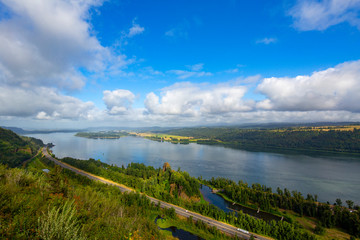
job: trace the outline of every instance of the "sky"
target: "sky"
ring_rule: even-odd
[[[100,126],[129,127],[152,126],[196,126],[291,122],[297,123],[316,122],[355,122],[360,120],[360,0],[195,0],[116,0],[0,0],[0,125],[21,127],[28,129],[82,128]]]

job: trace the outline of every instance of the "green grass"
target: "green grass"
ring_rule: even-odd
[[[181,229],[188,232],[205,239],[211,240],[222,239],[234,239],[224,234],[214,234],[208,231],[210,230],[206,228],[199,228],[195,223],[195,222],[190,223],[188,219],[181,218],[173,219],[169,218],[166,218],[162,219],[158,219],[157,221],[157,225],[161,228],[168,228],[174,225],[177,229]],[[170,233],[172,236],[171,232],[166,230],[163,231],[165,232],[169,232],[165,234]]]

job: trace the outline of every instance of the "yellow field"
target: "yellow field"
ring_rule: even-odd
[[[270,130],[270,131],[277,132],[293,131],[328,131],[332,130],[341,131],[352,131],[356,129],[360,129],[360,125],[346,125],[342,126],[326,126],[308,127],[300,127],[286,128]]]
[[[135,135],[141,137],[154,137],[163,138],[164,141],[172,141],[170,140],[175,139],[179,141],[182,140],[186,139],[191,140],[196,140],[192,137],[188,137],[172,135],[164,134],[145,133],[142,133],[130,132],[129,134]]]

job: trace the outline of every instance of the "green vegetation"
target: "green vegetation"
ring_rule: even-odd
[[[183,205],[187,202],[197,202],[200,198],[199,183],[197,179],[190,176],[187,172],[183,172],[179,169],[178,171],[173,171],[169,166],[156,169],[151,166],[145,166],[144,164],[134,163],[129,164],[126,169],[124,166],[119,167],[91,159],[87,161],[70,158],[63,158],[62,161],[83,170],[125,185],[159,199],[179,205]]]
[[[99,132],[79,132],[75,134],[75,136],[87,138],[98,139],[117,139],[121,137],[128,136],[128,133],[127,133],[123,131],[103,131]]]
[[[6,239],[80,239],[119,239],[119,235],[123,239],[131,239],[130,236],[137,235],[147,239],[164,239],[150,218],[152,211],[157,211],[155,206],[146,198],[138,194],[132,193],[123,194],[116,188],[91,181],[86,178],[65,170],[61,171],[54,167],[49,167],[52,173],[56,172],[58,179],[53,179],[56,174],[36,173],[21,169],[7,169],[0,164],[0,235]],[[61,181],[63,187],[59,188],[55,185]],[[37,159],[36,161],[46,161]]]
[[[144,196],[137,193],[121,193],[118,188],[93,181],[67,170],[54,165],[49,160],[38,157],[30,162],[27,169],[8,168],[0,164],[0,237],[11,239],[145,239],[174,239],[160,230],[154,222],[155,216],[161,215],[167,219],[171,219],[173,225],[191,232],[206,239],[233,239],[212,228],[200,227],[196,224],[190,225],[187,220],[178,219],[171,209],[161,209],[150,201]],[[45,166],[51,170],[48,174],[40,169]]]
[[[268,129],[245,129],[234,127],[229,127],[215,128],[210,127],[194,128],[187,128],[168,130],[160,133],[165,134],[192,137],[197,140],[196,143],[209,144],[220,144],[231,147],[252,150],[269,150],[274,151],[274,149],[283,150],[303,150],[312,151],[333,152],[356,153],[360,153],[360,126],[356,125],[355,126],[319,127],[299,127]],[[159,134],[159,131],[152,134]]]
[[[139,191],[164,201],[172,203],[201,214],[259,234],[267,235],[275,238],[290,239],[315,239],[314,235],[300,228],[300,224],[295,224],[284,221],[275,221],[267,222],[263,220],[254,218],[240,211],[236,216],[234,212],[230,213],[226,213],[208,202],[200,201],[199,182],[196,178],[190,177],[188,173],[180,171],[174,171],[166,164],[161,168],[155,169],[152,167],[148,167],[142,164],[134,163],[129,164],[126,169],[123,165],[122,167],[113,166],[91,159],[86,161],[69,158],[64,158],[62,161],[81,169],[131,187]]]
[[[72,172],[54,165],[51,161],[43,158],[39,155],[27,163],[26,169],[9,168],[0,164],[0,234],[3,238],[16,239],[126,239],[172,239],[168,232],[161,231],[154,221],[156,216],[161,216],[166,219],[167,226],[173,225],[207,239],[230,239],[214,228],[208,227],[201,221],[194,222],[191,218],[185,220],[177,218],[174,209],[161,209],[142,194],[136,193],[121,193],[118,188],[95,182]],[[251,187],[242,182],[236,183],[230,180],[222,178],[201,181],[180,170],[174,171],[166,162],[161,169],[132,162],[127,167],[110,165],[91,159],[87,161],[64,157],[63,161],[78,168],[128,186],[138,191],[160,199],[252,232],[280,239],[326,239],[328,235],[337,236],[338,232],[332,232],[334,227],[342,228],[355,237],[359,237],[360,229],[360,213],[357,205],[355,211],[350,212],[348,208],[343,207],[340,199],[336,200],[337,206],[317,202],[316,196],[308,195],[306,200],[299,192],[277,189],[277,193],[273,193],[271,188],[254,183]],[[259,207],[263,210],[277,212],[285,216],[284,221],[266,221],[254,218],[244,213],[227,213],[202,200],[199,188],[200,183],[205,183],[210,186],[223,190],[222,194],[235,202]],[[21,142],[16,136],[6,134],[2,141]],[[310,219],[304,224],[298,223],[306,218]],[[346,205],[353,206],[353,202],[348,200]],[[49,173],[43,172],[43,168],[50,169]]]
[[[342,202],[341,199],[336,199],[336,203],[333,205],[326,203],[321,203],[317,202],[317,195],[313,196],[309,193],[305,199],[300,192],[294,191],[290,192],[286,187],[284,190],[277,188],[276,193],[273,193],[271,188],[258,184],[254,184],[250,187],[248,184],[241,181],[238,184],[231,180],[223,178],[213,178],[209,181],[203,180],[203,182],[218,189],[223,189],[222,194],[223,194],[232,201],[246,205],[254,205],[259,208],[266,211],[277,211],[278,209],[289,210],[293,211],[301,217],[305,216],[313,218],[317,220],[318,224],[313,231],[317,234],[322,235],[325,231],[324,227],[328,228],[332,228],[336,227],[344,229],[348,233],[357,237],[360,237],[360,217],[359,206],[355,206],[355,211],[349,209],[341,206]],[[284,215],[288,222],[293,222],[293,219],[288,217],[288,215]],[[348,206],[353,206],[353,202],[351,200],[347,200]]]
[[[157,220],[157,223],[159,227],[163,229],[175,226],[178,228],[176,229],[182,229],[193,234],[198,236],[202,236],[202,238],[210,240],[215,240],[230,239],[230,237],[223,234],[216,228],[207,226],[204,222],[200,221],[198,221],[194,222],[191,217],[185,221],[181,220],[177,217],[173,218],[168,217],[166,218],[161,218]]]
[[[11,168],[7,165],[0,164],[0,233],[1,239],[155,239],[175,239],[171,236],[160,230],[154,221],[155,217],[160,215],[167,219],[172,219],[175,226],[179,225],[180,227],[188,225],[188,221],[177,218],[175,212],[170,209],[161,209],[156,205],[150,202],[148,198],[138,193],[121,193],[118,188],[93,181],[85,177],[54,165],[51,161],[39,155],[26,164],[26,169]],[[233,239],[215,230],[197,227],[195,223],[191,228],[185,229],[203,238],[210,239]],[[8,135],[0,135],[0,140],[5,141],[2,137]],[[47,169],[51,171],[47,173],[42,170]],[[150,167],[147,172],[152,172]],[[136,175],[135,169],[132,173]],[[20,142],[20,138],[15,141]]]
[[[10,130],[0,128],[0,164],[5,164],[12,167],[20,166],[25,160],[29,159],[38,152],[39,148],[44,145],[42,141],[34,138],[26,137],[19,136]]]

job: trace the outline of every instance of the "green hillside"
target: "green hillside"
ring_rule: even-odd
[[[217,229],[208,227],[200,221],[195,223],[191,220],[179,219],[174,209],[162,209],[143,195],[134,192],[128,193],[123,193],[116,187],[97,182],[76,174],[68,170],[60,168],[40,154],[24,164],[21,163],[36,153],[41,142],[34,139],[21,137],[8,130],[1,129],[1,163],[11,163],[6,165],[0,163],[0,239],[88,239],[157,239],[175,239],[170,231],[163,229],[164,227],[174,226],[199,236],[204,239],[234,239],[221,233]],[[131,175],[136,175],[145,171],[151,176],[154,172],[153,168],[135,164],[125,172]],[[156,224],[155,219],[161,215],[161,228]],[[22,168],[9,167],[21,164]],[[185,186],[188,180],[183,178]],[[83,161],[91,163],[93,161]]]
[[[234,127],[211,127],[185,128],[153,132],[155,134],[160,134],[158,133],[173,135],[192,137],[196,139],[206,139],[208,140],[197,141],[198,143],[211,144],[218,144],[236,148],[259,151],[279,151],[283,150],[327,152],[338,153],[351,153],[360,154],[360,125],[345,125],[343,126],[298,127],[278,128],[256,128],[250,129]]]
[[[41,140],[33,138],[20,136],[11,131],[6,129],[0,128],[0,163],[8,165],[10,167],[15,167],[21,165],[22,162],[30,158],[36,154],[39,148],[43,146],[43,142]]]

